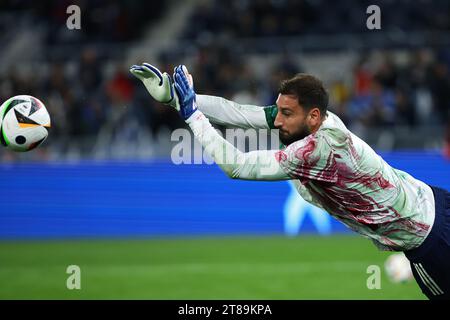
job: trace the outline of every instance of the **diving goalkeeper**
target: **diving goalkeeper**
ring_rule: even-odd
[[[323,209],[353,230],[370,239],[382,250],[403,251],[411,263],[413,274],[423,293],[430,299],[450,299],[450,192],[440,188],[429,186],[405,172],[392,168],[367,144],[348,130],[339,117],[328,110],[328,95],[321,81],[311,75],[299,74],[292,78],[281,82],[278,97],[275,105],[264,107],[238,104],[219,97],[195,94],[192,77],[184,66],[176,67],[172,79],[167,73],[163,74],[151,64],[130,67],[130,71],[142,81],[153,98],[176,108],[207,152],[229,177],[238,179],[274,181],[281,180],[292,180],[301,196],[307,201]],[[243,153],[221,137],[208,121],[234,127],[251,128],[279,129],[280,142],[286,147],[281,150],[260,150]],[[223,161],[225,157],[235,161]]]

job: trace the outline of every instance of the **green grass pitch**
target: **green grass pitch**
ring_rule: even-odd
[[[329,237],[305,236],[290,238],[280,236],[222,237],[122,240],[22,241],[18,242],[0,241],[0,299],[425,299],[415,281],[396,285],[390,282],[384,272],[383,263],[390,253],[378,251],[369,241],[357,236],[333,236]],[[81,269],[81,290],[67,290],[66,285],[67,275],[66,268],[70,265],[78,265]],[[369,276],[366,272],[369,265],[378,265],[381,269],[381,289],[368,290],[366,283]]]

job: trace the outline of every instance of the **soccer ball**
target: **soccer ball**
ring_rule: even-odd
[[[405,282],[409,281],[413,279],[413,275],[409,261],[403,253],[396,253],[389,256],[385,262],[385,269],[388,276],[391,281],[395,283]]]
[[[28,151],[33,149],[40,145],[48,136],[48,132],[46,128],[50,128],[50,116],[44,104],[38,99],[32,96],[26,95],[20,95],[7,99],[0,107],[0,143],[12,150],[22,152]]]

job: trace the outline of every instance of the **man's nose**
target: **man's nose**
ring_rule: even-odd
[[[278,113],[274,121],[274,125],[276,128],[280,128],[282,127],[282,123],[280,118],[279,113]]]

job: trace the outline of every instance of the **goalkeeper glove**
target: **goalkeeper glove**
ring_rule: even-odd
[[[180,107],[176,93],[174,89],[173,83],[171,78],[166,72],[162,73],[155,67],[147,63],[143,63],[141,66],[134,65],[130,68],[130,72],[140,80],[141,80],[152,97],[157,101],[171,106],[180,112]]]
[[[174,78],[174,86],[179,97],[180,111],[179,111],[184,120],[187,120],[197,109],[194,87],[193,86],[193,80],[187,69],[184,65],[180,65],[174,69],[173,80]]]

